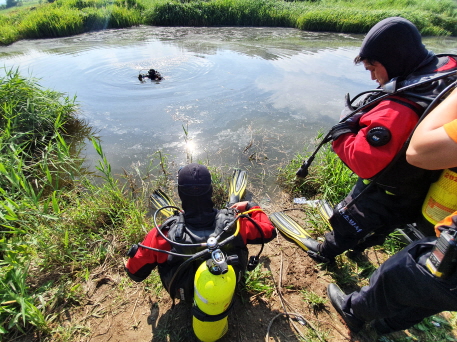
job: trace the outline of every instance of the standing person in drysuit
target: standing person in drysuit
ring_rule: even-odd
[[[210,235],[219,232],[230,222],[234,219],[237,211],[243,212],[253,210],[248,215],[255,223],[247,218],[240,218],[240,231],[237,237],[228,244],[221,248],[228,256],[237,254],[239,262],[233,266],[237,276],[237,280],[241,279],[242,274],[246,269],[248,261],[248,251],[245,244],[258,244],[271,241],[276,235],[276,231],[266,215],[257,204],[250,202],[240,202],[233,205],[231,209],[224,209],[218,210],[213,207],[211,175],[208,169],[203,165],[192,163],[182,168],[178,174],[178,193],[182,202],[184,230],[180,224],[180,218],[175,216],[168,219],[161,225],[161,229],[169,239],[180,243],[189,244],[206,242]],[[147,278],[156,265],[162,282],[172,298],[176,297],[189,302],[193,297],[193,284],[195,271],[201,263],[203,259],[198,259],[180,272],[170,289],[170,282],[178,267],[186,260],[182,257],[175,256],[139,247],[136,253],[129,253],[129,258],[125,268],[127,273],[132,280],[139,282]],[[158,233],[157,228],[153,228],[147,235],[141,244],[162,250],[185,254],[192,254],[204,248],[173,246]],[[222,235],[222,240],[227,236]]]
[[[457,311],[457,273],[455,259],[448,276],[436,274],[433,267],[429,268],[427,261],[437,241],[436,237],[427,237],[411,244],[398,253],[391,257],[376,270],[371,277],[369,286],[365,286],[360,290],[346,296],[336,284],[329,284],[327,291],[333,305],[352,332],[358,332],[363,328],[366,322],[370,322],[375,331],[380,335],[407,329],[420,322],[425,318],[443,311]],[[457,167],[457,89],[451,94],[420,123],[414,133],[407,151],[407,160],[413,165],[433,170]],[[440,236],[445,231],[452,233],[457,230],[457,211],[435,225],[436,236]]]
[[[404,145],[425,109],[434,97],[456,78],[454,76],[411,89],[408,93],[393,94],[377,102],[334,126],[330,132],[333,149],[347,166],[359,176],[358,181],[346,198],[334,208],[333,214],[330,220],[332,231],[327,233],[323,243],[311,240],[308,247],[318,261],[333,262],[336,256],[351,249],[352,257],[362,252],[365,248],[383,243],[387,235],[399,226],[414,222],[419,217],[422,204],[430,184],[433,180],[434,173],[410,165],[406,162]],[[381,21],[370,30],[364,39],[359,54],[355,59],[356,64],[362,63],[382,89],[394,86],[398,88],[423,81],[427,77],[434,77],[457,69],[457,62],[452,56],[437,55],[426,49],[421,40],[420,33],[412,23],[402,17],[391,17]],[[345,108],[342,113],[342,118],[357,108],[387,93],[383,92],[374,92],[353,108],[347,95]],[[415,95],[423,95],[421,99]],[[433,228],[428,234],[433,234]]]

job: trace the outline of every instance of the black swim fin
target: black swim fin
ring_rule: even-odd
[[[283,212],[274,212],[269,216],[270,220],[277,229],[282,233],[291,239],[295,242],[302,248],[306,251],[313,251],[317,243],[299,224],[286,214]]]
[[[244,196],[246,191],[247,181],[247,171],[236,168],[233,173],[229,186],[229,196],[228,207],[242,200]]]
[[[151,205],[155,210],[159,210],[161,208],[165,206],[175,206],[176,208],[176,205],[172,199],[164,192],[160,189],[157,189],[153,191],[154,192],[150,195],[150,199]],[[165,217],[169,217],[173,215],[176,210],[176,209],[171,208],[167,208],[160,211]]]

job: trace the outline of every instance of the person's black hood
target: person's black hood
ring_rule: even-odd
[[[374,26],[372,28],[365,37],[362,44],[359,55],[361,60],[370,59],[380,62],[385,67],[390,79],[397,77],[405,77],[433,59],[434,54],[426,49],[422,41],[420,33],[414,24],[404,18],[398,17],[391,17],[381,21]]]
[[[214,223],[217,212],[212,201],[212,184],[210,172],[204,165],[193,163],[181,168],[178,174],[178,193],[182,203],[182,207],[184,211],[184,216],[185,222],[195,228],[206,228]]]

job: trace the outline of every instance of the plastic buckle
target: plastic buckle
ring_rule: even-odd
[[[259,257],[257,256],[251,256],[248,263],[247,268],[248,271],[251,271],[255,269],[259,263]]]

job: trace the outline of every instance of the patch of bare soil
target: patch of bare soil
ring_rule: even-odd
[[[328,284],[335,281],[344,266],[341,262],[329,268],[315,263],[301,248],[278,233],[278,237],[266,245],[261,258],[262,268],[271,272],[271,278],[275,290],[269,297],[262,293],[250,295],[245,290],[238,290],[235,297],[235,305],[228,318],[229,328],[227,334],[219,342],[246,341],[326,341],[330,342],[351,341],[369,342],[377,339],[374,332],[365,332],[355,335],[350,332],[328,300],[326,290]],[[97,342],[152,341],[192,342],[197,340],[192,332],[191,306],[179,301],[173,309],[171,299],[163,289],[158,295],[146,284],[133,282],[124,274],[123,261],[119,260],[118,266],[110,269],[102,269],[84,284],[85,298],[81,305],[70,310],[61,325],[75,327],[72,340]],[[304,301],[303,290],[312,292],[325,300],[324,304],[316,305],[309,301]],[[365,256],[376,268],[385,257],[378,252],[370,250]],[[351,285],[342,288],[348,293],[358,288],[356,282],[344,282]],[[264,210],[268,213],[282,209],[264,206]],[[257,251],[258,246],[250,246],[251,256]]]

